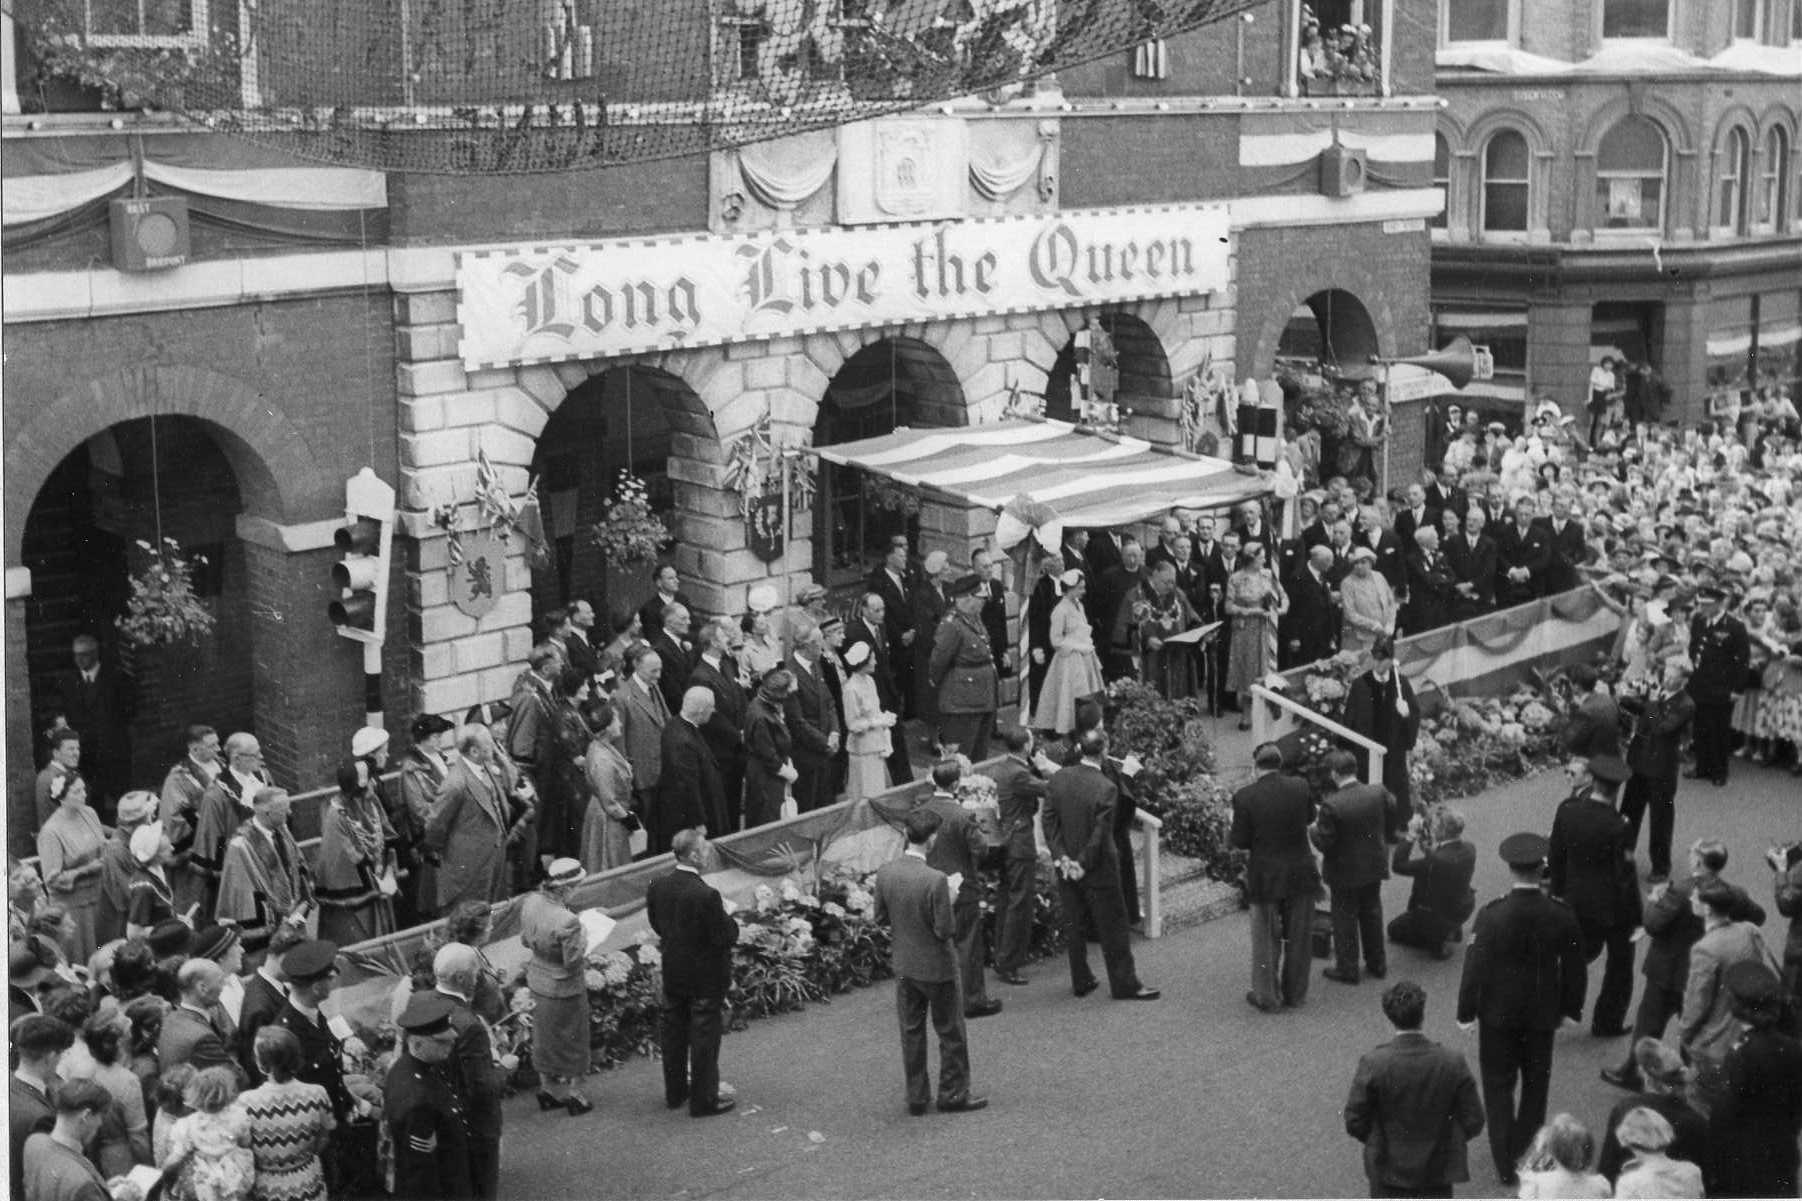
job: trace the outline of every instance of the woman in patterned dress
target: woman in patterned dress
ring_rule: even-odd
[[[1762,691],[1761,724],[1770,745],[1769,761],[1780,757],[1787,742],[1793,754],[1790,770],[1795,775],[1802,776],[1802,616],[1795,603],[1786,597],[1774,606],[1767,631],[1775,646],[1783,648],[1784,653],[1773,660],[1783,664],[1783,670],[1773,681],[1775,686]]]
[[[1225,689],[1238,693],[1241,716],[1239,729],[1249,729],[1251,709],[1250,687],[1276,668],[1278,619],[1287,611],[1288,599],[1264,563],[1264,545],[1253,541],[1242,549],[1236,568],[1226,584],[1225,609],[1233,624]]]
[[[52,899],[66,911],[69,931],[61,946],[71,962],[85,965],[97,948],[96,923],[100,898],[101,853],[110,835],[87,801],[88,787],[80,775],[67,775],[52,785],[52,798],[58,803],[37,834],[39,870]]]
[[[252,1201],[327,1201],[321,1154],[328,1145],[334,1121],[329,1095],[323,1087],[293,1078],[302,1063],[301,1047],[291,1031],[269,1024],[258,1031],[252,1048],[256,1063],[266,1082],[240,1095],[238,1103],[248,1118],[256,1173],[251,1192]]]

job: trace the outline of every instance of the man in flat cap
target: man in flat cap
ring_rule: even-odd
[[[1499,853],[1513,875],[1510,892],[1479,910],[1466,954],[1456,1016],[1461,1027],[1478,1026],[1480,1072],[1493,1159],[1500,1182],[1511,1188],[1518,1183],[1516,1165],[1545,1118],[1551,1071],[1554,1033],[1564,1020],[1581,1021],[1586,982],[1580,924],[1567,906],[1546,896],[1540,883],[1550,845],[1542,835],[1523,831],[1503,840]]]
[[[471,1166],[468,1128],[464,1107],[450,1077],[448,1064],[457,1042],[450,999],[433,991],[414,994],[397,1022],[404,1046],[386,1077],[383,1099],[384,1117],[390,1131],[394,1157],[394,1196],[409,1201],[460,1201],[478,1196]]]
[[[986,758],[994,730],[998,698],[998,677],[993,650],[981,618],[985,598],[981,578],[971,573],[955,581],[948,590],[954,609],[936,628],[929,664],[929,680],[936,699],[938,718],[938,737],[941,744],[953,744],[974,762]]]
[[[1699,611],[1690,623],[1689,654],[1694,667],[1687,690],[1696,703],[1693,732],[1695,766],[1688,778],[1711,780],[1717,787],[1726,785],[1731,757],[1731,718],[1734,695],[1745,686],[1750,664],[1749,636],[1742,621],[1727,611],[1725,590],[1711,583],[1698,588]]]
[[[1617,755],[1605,754],[1571,762],[1566,771],[1573,784],[1573,793],[1556,810],[1549,846],[1551,895],[1569,905],[1580,926],[1585,962],[1592,962],[1606,950],[1604,976],[1592,1010],[1592,1034],[1610,1039],[1626,1034],[1625,1018],[1632,991],[1633,948],[1631,934],[1641,921],[1637,874],[1631,855],[1627,822],[1616,812],[1615,801],[1629,773],[1626,765]]]

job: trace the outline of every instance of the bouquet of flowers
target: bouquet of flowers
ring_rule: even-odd
[[[655,559],[672,536],[663,521],[652,511],[647,484],[628,469],[620,469],[613,499],[607,504],[605,518],[593,526],[593,540],[613,562],[636,562]]]
[[[217,619],[194,592],[194,567],[207,563],[204,556],[183,557],[179,543],[173,538],[163,538],[160,548],[140,539],[136,544],[148,559],[143,569],[130,577],[131,595],[127,603],[128,613],[118,618],[116,624],[126,643],[145,648],[185,643],[194,644],[212,633]]]

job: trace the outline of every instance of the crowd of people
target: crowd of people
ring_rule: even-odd
[[[1474,912],[1459,1016],[1481,1030],[1481,1100],[1455,1099],[1465,1138],[1487,1123],[1499,1174],[1572,1189],[1588,1135],[1569,1117],[1544,1123],[1552,1028],[1580,1016],[1585,965],[1606,955],[1591,1031],[1635,1038],[1609,1080],[1646,1093],[1601,1132],[1639,1157],[1640,1174],[1691,1178],[1658,1159],[1695,1163],[1711,1189],[1795,1182],[1794,1156],[1759,1159],[1774,1176],[1736,1175],[1746,1136],[1719,1127],[1782,1111],[1793,1095],[1747,1065],[1789,1064],[1802,963],[1802,875],[1796,849],[1772,857],[1778,910],[1793,922],[1781,963],[1756,934],[1764,911],[1720,878],[1727,850],[1712,840],[1691,848],[1688,876],[1672,879],[1672,817],[1687,740],[1692,778],[1724,784],[1734,758],[1802,773],[1802,422],[1776,397],[1689,431],[1597,419],[1588,440],[1550,405],[1518,436],[1451,409],[1442,464],[1384,498],[1363,478],[1325,477],[1283,505],[1246,504],[1230,520],[1173,512],[1144,543],[1127,531],[1069,529],[1062,551],[1038,559],[1013,642],[1000,561],[980,549],[965,564],[895,539],[842,616],[822,585],[803,586],[785,607],[771,587],[752,588],[744,615],[700,620],[673,566],[656,571],[653,595],[599,632],[588,600],[548,614],[509,701],[413,719],[406,756],[391,765],[387,731],[355,730],[306,854],[254,736],[195,725],[157,793],[126,786],[96,644],[78,639],[69,702],[44,739],[36,865],[9,864],[15,1195],[58,1199],[151,1164],[182,1198],[311,1197],[358,1180],[379,1114],[427,1146],[456,1124],[470,1179],[491,1197],[502,1072],[481,1022],[499,1019],[497,985],[479,950],[491,905],[524,895],[528,978],[543,1024],[542,1107],[587,1113],[582,933],[567,900],[582,877],[670,849],[691,873],[707,863],[706,840],[912,780],[917,750],[932,748],[932,792],[907,837],[954,886],[947,916],[898,881],[890,903],[953,948],[956,1005],[937,954],[897,955],[909,1107],[923,1107],[926,1016],[961,1072],[940,1080],[940,1108],[974,1108],[961,1022],[992,1015],[978,901],[985,864],[1001,875],[996,977],[1022,984],[1041,822],[1055,869],[1077,995],[1099,988],[1083,948],[1099,936],[1111,996],[1155,1000],[1133,966],[1132,777],[1107,755],[1099,693],[1120,678],[1250,715],[1248,689],[1271,672],[1350,650],[1365,660],[1346,721],[1392,749],[1382,781],[1362,784],[1359,760],[1338,754],[1324,798],[1287,773],[1275,746],[1257,749],[1258,779],[1236,797],[1231,843],[1249,854],[1253,1007],[1272,1012],[1306,1000],[1314,896],[1330,891],[1336,982],[1386,977],[1389,941],[1449,958]],[[1519,889],[1477,913],[1460,815],[1411,805],[1405,761],[1419,712],[1394,656],[1394,638],[1585,586],[1624,617],[1611,671],[1573,670],[1582,702],[1567,734],[1572,795],[1545,836],[1503,844]],[[442,916],[452,934],[400,1021],[402,1054],[385,1081],[358,1076],[356,1041],[321,1018],[339,948]],[[703,1117],[732,1108],[715,1064],[730,919],[694,890],[664,906],[670,928],[705,932],[665,1033],[669,1102]],[[1383,1006],[1399,1033],[1394,1054],[1361,1068],[1346,1126],[1361,1139],[1441,1072],[1410,1052],[1424,998],[1393,988]],[[999,831],[977,832],[953,797],[958,763],[1001,752]],[[1407,910],[1384,925],[1380,884],[1393,873],[1413,878]],[[1378,1149],[1372,1188],[1440,1187],[1390,1166]],[[1644,930],[1646,988],[1629,1029],[1635,931]],[[1020,678],[1019,723],[998,726],[1003,680]],[[1631,869],[1641,827],[1649,826],[1649,894]],[[1657,1040],[1676,1021],[1678,1060]]]

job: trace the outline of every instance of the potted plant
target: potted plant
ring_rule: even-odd
[[[184,643],[195,644],[213,631],[217,619],[195,593],[193,580],[195,567],[206,563],[204,556],[184,557],[176,539],[164,537],[159,546],[143,540],[136,541],[146,561],[142,568],[130,576],[131,595],[127,603],[127,613],[117,619],[116,625],[127,647],[148,648]]]
[[[671,537],[670,531],[661,519],[653,512],[646,483],[627,469],[620,469],[612,500],[607,504],[604,518],[593,526],[593,539],[612,563],[633,563],[655,560]]]

